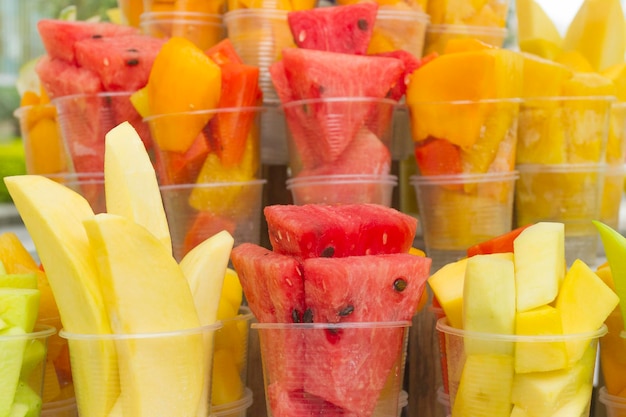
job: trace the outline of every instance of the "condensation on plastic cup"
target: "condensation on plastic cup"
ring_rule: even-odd
[[[614,395],[609,394],[605,386],[604,386],[599,389],[598,394],[598,401],[606,407],[607,417],[626,417],[626,398]]]
[[[333,175],[300,176],[288,179],[286,183],[287,190],[291,191],[294,204],[298,205],[322,203],[327,204],[343,203],[352,204],[367,203],[391,206],[392,194],[398,183],[397,175],[361,174],[340,174]]]

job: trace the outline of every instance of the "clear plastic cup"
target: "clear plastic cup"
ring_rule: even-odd
[[[598,399],[601,404],[603,404],[606,409],[606,417],[626,417],[626,398],[614,395],[609,394],[606,389],[606,387],[601,387],[599,390]]]
[[[166,185],[160,187],[173,245],[173,252],[176,259],[181,260],[187,252],[209,237],[223,230],[227,230],[233,237],[236,245],[245,242],[260,244],[263,195],[263,188],[267,180],[253,180],[251,181]]]
[[[441,405],[444,410],[446,416],[450,415],[451,411],[450,406],[450,398],[449,394],[445,392],[444,386],[440,386],[437,391],[437,402]]]
[[[143,9],[145,13],[154,12],[188,12],[208,14],[223,14],[226,10],[226,0],[204,0],[200,1],[190,0],[143,0]]]
[[[281,59],[283,48],[296,47],[287,20],[287,10],[278,10],[270,8],[251,8],[232,10],[224,14],[224,22],[227,28],[228,36],[232,43],[234,48],[245,64],[259,67],[260,71],[259,85],[263,93],[263,99],[267,102],[277,101],[279,99],[274,88],[268,68],[275,62]]]
[[[47,345],[44,382],[42,399],[43,401],[42,412],[42,416],[57,417],[72,417],[77,414],[74,389],[69,358],[69,351],[67,341],[55,333],[48,338]],[[61,328],[62,324],[59,316],[55,317],[39,318],[37,323],[57,328]]]
[[[591,163],[587,164],[526,164],[518,165],[519,177],[515,189],[515,213],[516,227],[542,221],[561,222],[565,227],[565,253],[567,265],[571,265],[576,259],[580,259],[588,265],[595,265],[597,259],[598,233],[591,220],[600,219],[603,190],[606,172],[606,163]]]
[[[600,220],[614,229],[618,231],[620,220],[620,210],[624,193],[625,173],[625,168],[623,164],[612,166],[608,166],[605,175],[600,213]]]
[[[611,395],[615,397],[623,396],[626,389],[626,340],[621,336],[625,335],[624,330],[624,322],[620,308],[618,305],[604,321],[608,329],[608,333],[600,338],[600,353],[599,357],[604,385],[604,389],[607,395]],[[626,405],[624,411],[624,417],[626,417]],[[626,404],[626,399],[621,400]],[[613,401],[618,401],[614,397]]]
[[[249,388],[245,388],[245,393],[241,399],[235,402],[222,405],[218,406],[212,406],[211,410],[212,412],[212,417],[246,417],[248,408],[253,404],[253,392]]]
[[[497,99],[437,101],[412,101],[407,103],[409,110],[412,137],[414,144],[414,153],[420,174],[424,176],[441,175],[474,174],[492,172],[512,172],[515,168],[516,148],[518,140],[518,122],[521,100],[517,98],[503,98]]]
[[[445,0],[429,0],[427,12],[431,17],[432,24],[465,25],[473,26],[496,27],[502,28],[506,27],[510,1],[504,0],[488,0],[477,2],[470,0],[455,1]]]
[[[226,34],[225,27],[222,21],[222,15],[207,14],[194,12],[148,12],[142,14],[140,20],[140,25],[142,32],[152,37],[168,39],[172,37],[181,37],[189,40],[199,48],[205,50],[215,45],[225,38]]]
[[[234,107],[156,115],[144,118],[155,141],[154,152],[155,167],[159,181],[164,185],[240,181],[244,181],[259,178],[261,171],[260,143],[261,133],[261,116],[265,109],[261,107]]]
[[[412,176],[411,182],[415,188],[419,207],[419,216],[424,238],[426,253],[432,260],[431,272],[433,273],[446,264],[456,261],[467,256],[466,249],[475,244],[501,235],[512,230],[514,191],[518,174],[515,170],[511,172],[495,172],[483,174],[442,175],[430,176]]]
[[[353,415],[379,415],[394,416],[398,415],[406,356],[409,322],[344,322],[340,323],[253,323],[251,327],[259,332],[261,354],[263,365],[267,411],[269,417],[287,415],[292,417],[317,416],[334,416],[346,413]]]
[[[20,130],[25,152],[26,173],[44,175],[68,172],[71,166],[71,162],[63,142],[58,124],[56,107],[51,103],[39,105],[25,106],[15,109],[14,116],[19,120]]]
[[[131,92],[109,92],[96,94],[81,94],[58,97],[51,101],[57,110],[57,117],[63,142],[72,162],[72,172],[81,174],[86,173],[100,173],[104,171],[105,134],[121,123],[127,121],[133,126],[141,138],[149,153],[152,153],[152,140],[148,126],[136,110],[130,100]]]
[[[293,203],[299,205],[318,203],[330,204],[343,203],[357,204],[362,203],[370,203],[383,205],[391,207],[393,190],[398,185],[397,176],[391,175],[374,175],[363,174],[359,175],[337,175],[315,176],[300,176],[286,180],[287,190],[291,191]]]
[[[215,332],[222,326],[219,322],[212,325],[166,332],[130,334],[77,334],[61,330],[60,336],[68,340],[77,404],[80,415],[106,415],[114,405],[123,415],[170,416],[191,416],[210,417],[211,368],[213,351],[212,346]]]
[[[576,334],[527,336],[473,332],[453,328],[447,325],[445,319],[440,319],[435,328],[444,335],[447,354],[447,377],[450,390],[450,404],[453,415],[509,415],[517,406],[531,415],[543,416],[560,414],[569,416],[588,416],[590,411],[598,340],[606,331],[606,326],[591,332]],[[546,354],[559,349],[567,353],[568,363],[562,368],[554,369],[554,357],[538,353],[545,349]],[[533,361],[534,372],[522,372],[517,370],[528,369],[519,357]],[[518,356],[518,352],[523,349],[527,351],[526,355]]]
[[[409,52],[413,55],[418,58],[422,57],[423,52],[426,29],[430,21],[429,15],[421,11],[409,10],[405,8],[395,8],[392,6],[381,6],[378,10],[372,34],[372,37],[368,47],[368,53],[375,53],[388,52],[401,49]]]
[[[288,150],[286,130],[284,114],[281,108],[280,100],[265,100],[263,106],[265,110],[261,116],[261,159],[263,164],[272,165],[288,165]]]
[[[287,127],[287,141],[289,153],[289,167],[291,175],[295,177],[301,175],[306,176],[352,174],[369,174],[390,175],[392,159],[391,151],[392,145],[394,113],[398,103],[393,100],[358,97],[338,97],[292,101],[282,105]]]
[[[443,24],[435,23],[431,16],[431,24],[427,27],[424,44],[424,56],[435,52],[441,55],[445,51],[447,43],[451,40],[456,39],[476,39],[496,47],[502,47],[509,31],[505,27],[489,26],[480,26],[457,24]]]
[[[25,334],[23,330],[17,331],[12,331],[15,327],[8,328],[0,337],[0,352],[2,352],[2,382],[0,386],[0,397],[4,400],[0,404],[7,413],[15,407],[14,403],[23,403],[24,411],[38,415],[42,404],[45,370],[45,361],[48,339],[57,332],[55,327],[37,324],[32,332]]]
[[[41,417],[79,417],[75,396],[68,399],[45,403],[42,405]]]
[[[218,330],[215,335],[213,371],[212,412],[215,416],[216,410],[229,410],[240,411],[242,407],[244,412],[249,405],[247,396],[249,391],[246,387],[247,379],[248,345],[250,323],[254,317],[248,307],[241,307],[237,315],[233,317],[225,318],[221,320],[223,327]]]

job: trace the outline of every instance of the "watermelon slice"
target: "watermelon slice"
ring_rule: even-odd
[[[138,34],[111,37],[89,38],[77,41],[75,45],[75,57],[79,66],[90,70],[99,76],[106,91],[134,91],[144,87],[147,83],[152,65],[156,56],[166,40]]]
[[[43,88],[51,99],[63,96],[78,94],[95,94],[103,91],[103,86],[97,74],[90,70],[82,68],[63,60],[44,55],[37,62],[35,69]]]
[[[287,16],[288,24],[296,44],[299,48],[354,54],[365,55],[371,39],[379,4],[372,2],[370,3],[361,3],[288,12]]]
[[[269,238],[274,251],[303,259],[315,257],[338,257],[398,253],[407,253],[412,246],[417,226],[417,219],[388,207],[372,204],[357,204],[333,205],[311,204],[302,206],[284,205],[265,206],[264,212],[268,226]]]
[[[40,19],[37,24],[37,28],[41,38],[44,48],[50,57],[61,59],[71,63],[75,63],[75,43],[84,39],[94,39],[112,37],[139,33],[138,29],[129,26],[103,22],[72,21],[56,19]]]

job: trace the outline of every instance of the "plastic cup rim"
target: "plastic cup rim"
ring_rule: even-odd
[[[139,23],[142,28],[150,27],[152,25],[166,23],[192,25],[212,26],[219,27],[224,27],[224,24],[220,21],[205,21],[194,19],[178,19],[175,18],[171,19],[167,19],[153,20],[143,21]]]
[[[250,324],[252,329],[263,330],[269,329],[276,330],[303,330],[326,329],[361,329],[384,328],[406,328],[411,327],[411,321],[391,321],[387,322],[381,321],[379,322],[350,322],[328,323],[261,323],[259,322]]]
[[[42,416],[44,416],[48,413],[45,412],[52,412],[68,410],[74,409],[76,406],[76,397],[70,397],[68,398],[51,402],[44,402],[42,405]]]
[[[294,187],[316,185],[333,183],[338,184],[342,184],[377,183],[381,185],[398,185],[398,177],[394,175],[362,174],[356,174],[352,175],[346,174],[341,174],[339,175],[327,175],[307,176],[290,178],[286,180],[287,189]]]
[[[215,406],[212,405],[211,408],[212,416],[216,417],[222,414],[229,415],[238,411],[246,409],[253,404],[253,393],[251,389],[245,386],[244,394],[241,399],[228,403],[222,404]]]
[[[13,111],[13,116],[19,119],[21,119],[28,110],[39,107],[54,108],[55,108],[54,104],[50,102],[38,104],[33,104],[22,106],[20,106]]]
[[[495,172],[485,173],[467,174],[435,175],[429,176],[417,175],[413,175],[409,178],[409,182],[414,185],[430,185],[453,184],[478,183],[495,182],[502,182],[516,180],[519,178],[519,172],[515,170],[508,172]]]
[[[180,20],[185,17],[193,17],[192,21],[196,20],[199,21],[206,21],[209,19],[216,19],[220,21],[222,20],[222,14],[214,14],[190,11],[161,11],[159,12],[145,12],[140,15],[140,22],[160,20]]]
[[[160,185],[159,187],[161,191],[166,191],[184,189],[189,189],[197,187],[200,188],[210,188],[225,187],[238,186],[245,185],[243,186],[263,185],[267,183],[267,179],[253,179],[255,180],[243,181],[228,181],[218,182],[196,183],[175,184],[165,185]]]
[[[428,24],[427,32],[431,33],[435,32],[444,34],[449,33],[464,33],[469,34],[500,35],[504,37],[508,33],[508,29],[506,27],[490,26],[465,25],[451,24],[444,24],[441,23],[437,24]]]
[[[503,97],[501,98],[486,98],[473,100],[469,99],[449,100],[423,101],[414,101],[405,105],[410,109],[412,106],[437,105],[460,105],[458,106],[467,105],[486,104],[509,103],[516,103],[521,104],[523,101],[523,99],[519,97]]]
[[[251,311],[249,307],[245,306],[241,306],[237,315],[229,318],[227,319],[222,319],[221,321],[224,325],[224,323],[228,323],[234,321],[248,321],[254,318],[254,314]]]
[[[229,107],[209,109],[188,111],[183,112],[165,113],[150,115],[143,118],[143,122],[148,122],[152,121],[156,119],[167,117],[188,116],[203,115],[208,113],[213,114],[237,112],[242,112],[261,113],[267,110],[262,106],[250,106],[246,107]]]
[[[568,102],[575,101],[582,101],[586,102],[589,101],[596,102],[594,101],[612,103],[617,102],[617,97],[613,95],[600,95],[580,96],[574,95],[572,96],[546,96],[524,97],[522,99],[522,104],[536,102],[555,102],[564,101]]]
[[[588,339],[597,339],[608,333],[608,327],[604,324],[599,328],[593,331],[558,335],[559,334],[537,335],[528,335],[498,334],[472,331],[454,328],[448,325],[446,316],[437,320],[436,328],[439,332],[460,337],[469,337],[473,339],[489,340],[496,342],[533,342],[544,343],[562,341],[564,342]]]
[[[17,340],[27,340],[45,338],[49,337],[55,334],[57,331],[56,327],[49,325],[38,323],[36,323],[32,332],[27,333],[15,334],[8,334],[0,335],[0,341]]]
[[[225,22],[241,16],[248,17],[250,16],[255,17],[270,17],[281,18],[286,16],[290,11],[286,10],[268,9],[258,8],[239,8],[241,9],[230,10],[224,13],[223,18]]]
[[[622,409],[626,409],[626,398],[614,395],[608,393],[606,386],[601,386],[598,393],[599,395],[598,400],[607,405],[613,406]]]
[[[386,18],[390,18],[407,21],[417,21],[423,23],[429,23],[431,19],[430,15],[422,11],[418,10],[411,10],[385,9],[379,8],[377,12],[377,19],[381,17]]]
[[[567,164],[569,163],[561,164],[520,164],[516,165],[516,168],[520,174],[527,173],[560,173],[583,172],[599,172],[597,173],[607,172],[609,167],[607,163],[581,163]]]
[[[285,108],[289,108],[304,105],[302,104],[325,103],[340,103],[344,102],[349,103],[355,102],[356,103],[373,103],[390,104],[394,106],[398,105],[398,101],[391,99],[385,98],[367,97],[363,97],[354,96],[350,97],[338,97],[318,98],[302,99],[296,100],[281,104],[280,107]]]
[[[86,334],[69,332],[64,329],[59,330],[59,336],[65,339],[71,340],[90,341],[96,341],[108,340],[112,341],[121,340],[148,339],[175,337],[197,334],[202,334],[211,331],[216,331],[223,327],[223,323],[220,321],[216,321],[215,323],[197,327],[185,329],[181,329],[169,331],[137,333],[122,333],[100,334]]]

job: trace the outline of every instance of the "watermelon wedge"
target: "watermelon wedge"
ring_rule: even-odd
[[[41,38],[44,47],[47,53],[50,57],[64,60],[70,63],[75,63],[75,43],[84,39],[98,39],[139,33],[138,29],[124,25],[119,25],[107,22],[72,21],[56,19],[40,19],[37,24],[37,29]]]
[[[296,44],[299,48],[354,54],[365,55],[371,39],[379,4],[373,3],[361,3],[288,12],[287,16],[288,24]]]
[[[358,204],[332,205],[311,204],[303,206],[283,205],[265,206],[264,213],[267,222],[270,242],[274,251],[303,259],[315,257],[337,257],[399,253],[407,253],[412,246],[417,226],[417,219],[394,209],[374,204]]]
[[[43,88],[51,99],[63,96],[78,94],[95,94],[103,91],[103,87],[100,79],[97,74],[90,70],[78,66],[64,60],[44,55],[38,61],[36,65],[35,70],[41,82]]]

